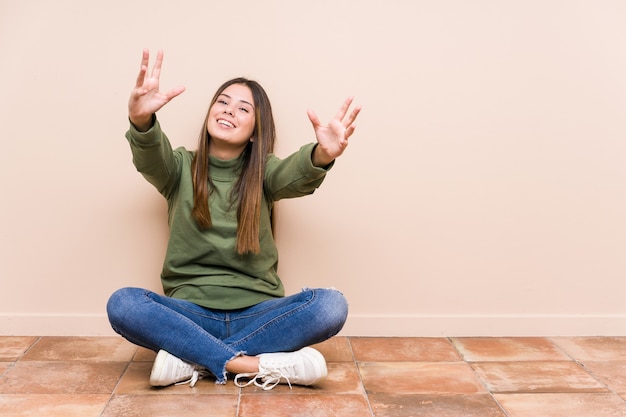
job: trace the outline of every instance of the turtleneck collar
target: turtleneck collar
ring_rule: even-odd
[[[234,179],[238,177],[241,165],[242,160],[241,156],[233,159],[225,160],[209,155],[209,171],[210,175],[213,180],[230,180]]]

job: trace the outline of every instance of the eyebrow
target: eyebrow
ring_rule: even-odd
[[[253,108],[254,108],[254,105],[245,100],[240,100],[240,102],[247,104]],[[223,93],[221,93],[220,96],[224,96],[230,99],[232,99],[232,97],[227,94]]]

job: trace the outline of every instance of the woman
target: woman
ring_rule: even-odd
[[[185,89],[178,87],[164,93],[158,89],[163,53],[159,51],[152,72],[148,74],[149,52],[144,49],[140,71],[129,101],[129,118],[131,125],[127,135],[136,168],[167,199],[170,234],[161,277],[165,296],[137,288],[124,288],[114,292],[106,306],[112,328],[131,342],[158,352],[150,378],[152,386],[165,386],[180,382],[194,382],[208,373],[214,375],[217,383],[224,384],[229,373],[236,374],[235,383],[240,386],[255,384],[269,390],[279,383],[313,385],[323,380],[327,373],[325,360],[319,352],[307,346],[329,339],[340,331],[347,317],[347,302],[341,293],[333,289],[305,289],[298,294],[287,296],[277,272],[278,254],[272,234],[271,214],[273,201],[311,194],[320,185],[335,159],[343,153],[355,128],[354,122],[361,109],[357,106],[347,115],[353,99],[348,98],[328,126],[322,125],[314,112],[307,111],[317,140],[282,160],[273,155],[275,129],[270,103],[263,88],[255,81],[239,78],[224,83],[213,97],[201,131],[197,150],[193,153],[181,147],[174,150],[155,117],[156,112]]]

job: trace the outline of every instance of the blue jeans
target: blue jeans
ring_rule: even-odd
[[[175,356],[206,368],[217,378],[216,382],[222,384],[226,382],[226,363],[240,355],[254,356],[263,353],[294,351],[306,346],[327,340],[339,332],[347,319],[348,305],[346,299],[339,291],[332,289],[306,289],[295,295],[265,301],[251,307],[235,310],[217,310],[205,308],[190,302],[165,296],[141,288],[123,288],[113,293],[107,304],[107,312],[112,329],[134,344],[156,351],[163,349]]]

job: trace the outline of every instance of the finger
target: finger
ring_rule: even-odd
[[[144,83],[147,71],[149,59],[149,51],[146,49],[143,50],[141,65],[140,67],[140,71],[137,77],[136,84],[136,88],[140,88],[143,84]]]
[[[361,106],[356,106],[350,114],[348,118],[344,123],[344,125],[346,128],[350,126],[354,123],[362,108]]]
[[[348,138],[353,134],[356,128],[356,126],[354,125],[352,125],[346,129],[345,134],[345,139],[347,143]]]
[[[177,86],[166,93],[165,95],[168,101],[169,101],[179,95],[186,90],[184,86]]]
[[[354,98],[354,97],[351,96],[346,99],[335,116],[335,118],[339,120],[343,120]]]
[[[135,87],[138,89],[140,89],[143,85],[145,81],[147,69],[147,67],[143,66],[142,66],[138,75],[137,78]]]
[[[159,50],[157,53],[157,56],[155,60],[155,63],[152,70],[151,76],[154,78],[159,79],[162,65],[163,57],[163,50]]]
[[[307,109],[307,115],[312,124],[315,130],[320,124],[319,118],[313,110],[309,109],[308,111]]]
[[[141,66],[148,66],[149,60],[149,50],[147,49],[143,49],[142,54],[142,59]]]

